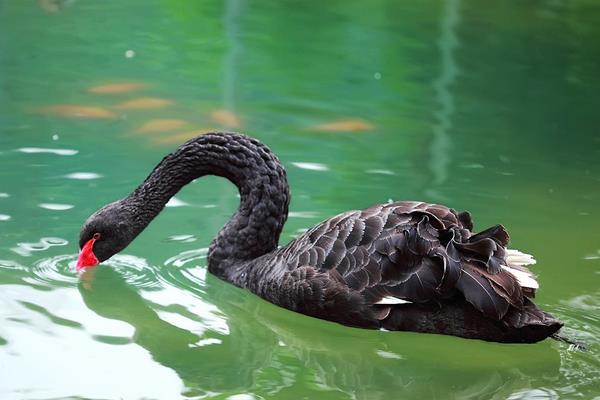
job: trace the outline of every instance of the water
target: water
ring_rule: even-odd
[[[201,398],[378,399],[400,398],[511,399],[600,398],[600,245],[598,229],[600,210],[600,141],[597,112],[600,102],[599,6],[591,0],[485,3],[461,0],[406,2],[259,2],[111,1],[0,1],[0,399],[112,398],[151,399]],[[566,333],[589,344],[589,352],[570,351],[567,345],[548,340],[534,345],[505,345],[438,336],[351,329],[288,312],[206,274],[206,246],[238,204],[235,189],[226,181],[210,177],[191,184],[123,254],[80,277],[74,272],[79,226],[100,205],[126,195],[164,154],[193,134],[209,129],[242,130],[268,143],[286,165],[293,191],[292,212],[282,237],[283,242],[330,215],[392,199],[419,199],[471,210],[479,229],[502,221],[511,233],[513,246],[535,254],[541,288],[536,302],[565,321]]]

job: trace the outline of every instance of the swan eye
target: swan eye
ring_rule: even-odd
[[[98,240],[101,238],[101,234],[100,233],[96,233],[93,235],[93,239]]]

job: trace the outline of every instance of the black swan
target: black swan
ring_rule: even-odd
[[[525,265],[535,262],[531,256],[506,248],[509,236],[501,224],[474,235],[470,215],[441,205],[407,201],[376,205],[361,211],[349,211],[322,222],[282,247],[278,247],[278,240],[287,217],[290,195],[285,171],[278,159],[266,146],[255,139],[235,133],[208,133],[188,141],[162,160],[139,187],[126,197],[103,207],[88,218],[80,233],[80,252],[76,269],[95,266],[121,251],[158,215],[171,197],[192,180],[209,174],[227,178],[238,187],[241,198],[239,208],[211,243],[208,255],[208,268],[210,272],[275,304],[303,314],[356,327],[444,334],[496,342],[533,343],[555,335],[563,323],[539,308],[530,300],[539,286]]]

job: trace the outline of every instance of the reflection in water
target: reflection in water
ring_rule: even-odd
[[[102,318],[89,311],[85,306],[75,286],[49,289],[34,288],[23,284],[11,284],[3,280],[0,290],[0,336],[5,343],[0,348],[0,365],[11,367],[2,369],[2,377],[0,381],[0,399],[49,399],[82,398],[98,399],[119,398],[135,399],[143,397],[157,399],[176,399],[181,387],[180,381],[174,372],[153,362],[145,350],[131,343],[133,327],[120,321]]]
[[[227,128],[234,129],[240,128],[241,123],[239,117],[232,111],[225,109],[218,109],[211,111],[209,115],[212,121],[217,124]]]
[[[242,2],[239,0],[227,0],[225,3],[224,28],[227,42],[227,50],[225,54],[223,69],[224,73],[222,84],[223,86],[223,103],[225,110],[217,110],[211,114],[211,118],[217,122],[231,128],[236,128],[240,126],[239,119],[235,116],[236,90],[238,84],[237,79],[237,70],[242,49],[238,27],[238,20],[242,12]]]
[[[138,110],[157,109],[167,107],[175,103],[174,101],[167,99],[151,97],[142,97],[129,100],[118,104],[113,107],[121,110]]]
[[[66,8],[71,6],[76,0],[38,0],[38,4],[40,8],[49,13],[57,13],[62,11]]]
[[[141,133],[147,133],[168,132],[176,130],[190,123],[187,121],[180,119],[153,119],[146,122],[140,127],[135,131]]]
[[[204,128],[201,128],[193,130],[169,135],[170,136],[153,138],[152,143],[157,145],[164,144],[170,144],[174,145],[175,144],[179,145],[184,142],[188,140],[208,132],[210,131],[214,131],[214,129]]]
[[[312,131],[333,132],[360,132],[369,131],[374,129],[374,125],[369,122],[359,119],[345,119],[314,125],[307,129]]]
[[[87,89],[88,93],[101,94],[116,94],[127,93],[139,90],[148,86],[147,84],[136,82],[120,82],[118,83],[110,83],[99,85],[93,86]]]
[[[56,105],[44,107],[37,110],[40,113],[55,116],[70,118],[99,119],[113,119],[117,117],[115,113],[105,108],[96,106],[77,105],[69,104],[62,104],[60,105]]]
[[[185,253],[169,259],[157,278],[162,284],[162,289],[148,292],[121,274],[128,269],[117,270],[105,267],[91,269],[82,275],[79,290],[86,306],[102,317],[125,322],[135,328],[132,341],[148,350],[155,361],[175,371],[184,382],[187,396],[248,392],[268,397],[283,396],[301,382],[313,382],[315,396],[327,391],[334,391],[352,398],[389,398],[390,394],[414,396],[444,397],[444,385],[435,385],[438,374],[457,381],[455,387],[460,399],[474,399],[501,394],[506,395],[531,386],[532,376],[542,373],[549,378],[558,375],[559,361],[557,352],[548,350],[547,345],[524,347],[507,345],[505,354],[499,357],[495,345],[481,345],[478,353],[472,353],[474,342],[453,338],[439,337],[441,343],[436,355],[445,363],[431,362],[430,341],[410,341],[410,346],[404,346],[403,339],[419,337],[411,334],[379,332],[348,328],[293,313],[276,307],[207,274],[205,268],[188,266],[204,261],[206,253],[204,249]],[[535,362],[515,366],[512,358],[525,351]],[[470,355],[479,359],[476,364],[463,357]]]
[[[440,53],[440,75],[433,85],[440,108],[435,114],[437,122],[433,129],[433,136],[431,146],[430,168],[433,175],[432,188],[427,191],[427,195],[440,200],[444,200],[442,196],[434,188],[443,184],[447,179],[450,149],[449,131],[452,126],[451,117],[455,109],[453,97],[449,89],[456,79],[458,70],[454,57],[453,52],[459,43],[455,31],[459,18],[458,12],[460,7],[460,0],[446,0],[441,20],[439,45]]]
[[[164,321],[153,308],[153,304],[147,301],[114,270],[110,268],[98,268],[93,270],[93,277],[86,279],[89,285],[81,284],[79,288],[85,304],[92,310],[102,317],[124,321],[136,328],[132,340],[150,352],[155,361],[175,371],[185,383],[189,394],[199,395],[204,393],[251,388],[253,372],[264,364],[269,356],[269,345],[252,319],[246,319],[241,323],[229,323],[229,335],[207,330],[201,336]],[[235,375],[230,372],[237,369]],[[201,321],[203,316],[196,316]]]

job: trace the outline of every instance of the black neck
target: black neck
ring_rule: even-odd
[[[230,263],[250,260],[272,251],[277,247],[279,237],[287,216],[289,200],[289,190],[285,171],[276,156],[265,146],[256,140],[243,135],[227,133],[209,133],[188,141],[161,161],[141,185],[133,191],[125,201],[135,205],[137,217],[136,228],[140,233],[155,216],[160,212],[171,197],[192,180],[205,175],[215,175],[227,178],[238,187],[241,199],[239,208],[211,243],[208,256],[209,270],[217,275],[225,277]]]

